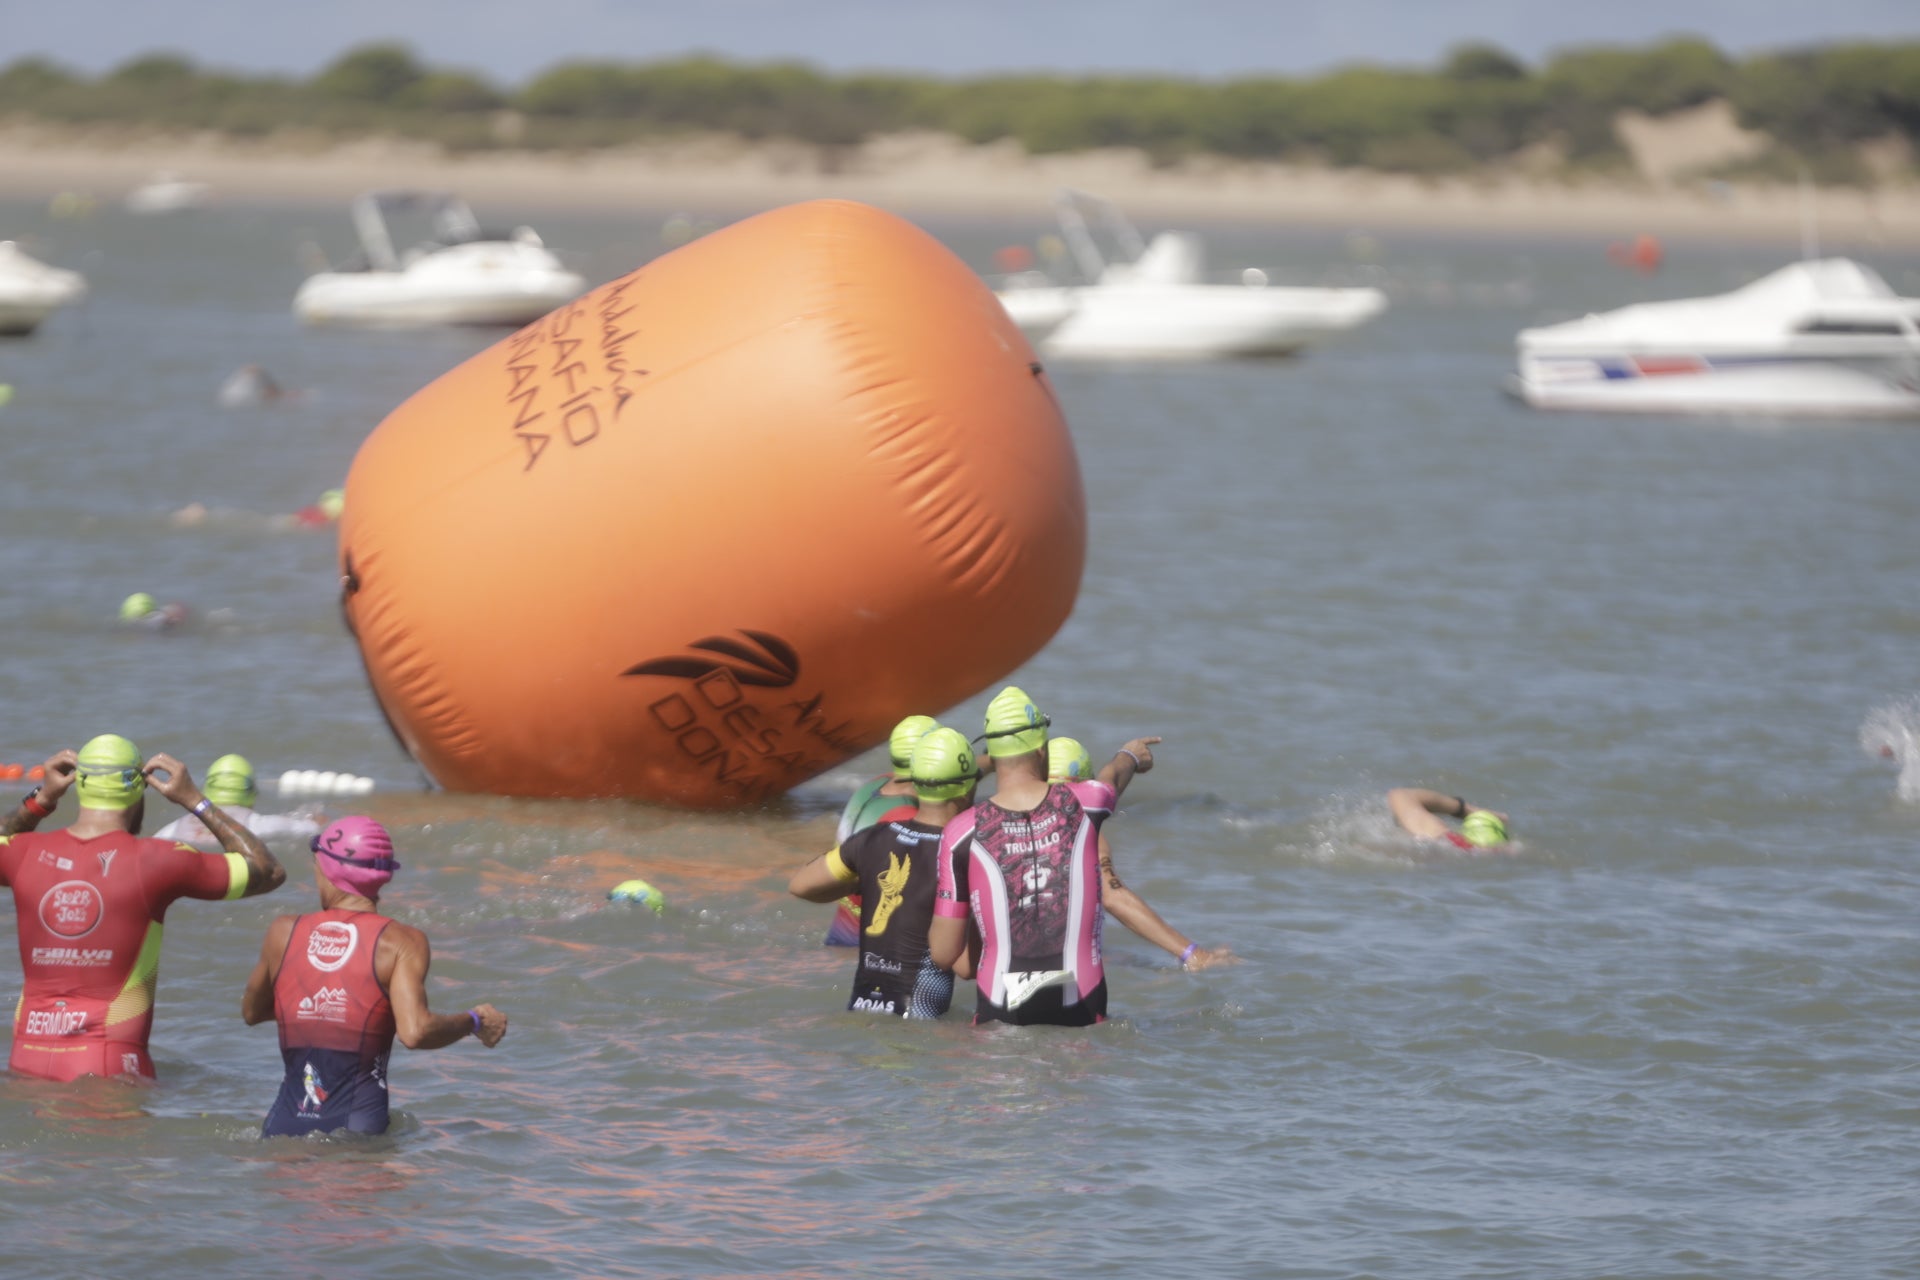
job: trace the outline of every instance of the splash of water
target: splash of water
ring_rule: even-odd
[[[1920,698],[1911,696],[1871,710],[1861,725],[1859,736],[1861,747],[1868,755],[1893,760],[1899,768],[1896,792],[1901,801],[1920,802]]]

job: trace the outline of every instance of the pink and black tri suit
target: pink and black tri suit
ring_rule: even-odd
[[[1098,830],[1115,806],[1115,793],[1107,783],[1093,781],[1055,783],[1032,811],[1012,811],[986,800],[951,820],[943,831],[934,911],[938,917],[976,921],[983,943],[977,971],[976,1023],[997,1022],[1087,1026],[1105,1019],[1107,998],[1101,947],[1102,906],[1098,862]]]
[[[296,917],[274,984],[274,1006],[285,1071],[279,1093],[263,1125],[263,1136],[293,1136],[344,1129],[363,1134],[384,1133],[388,1125],[387,1068],[396,1027],[387,991],[377,975],[375,960],[379,938],[389,920],[378,913],[333,909]]]

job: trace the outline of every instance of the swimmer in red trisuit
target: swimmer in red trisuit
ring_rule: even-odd
[[[1394,819],[1400,827],[1421,839],[1444,840],[1463,850],[1483,850],[1500,849],[1511,841],[1504,814],[1469,804],[1462,798],[1423,788],[1394,788],[1387,793],[1387,800]],[[1442,817],[1460,819],[1460,829],[1456,832]]]
[[[202,794],[183,764],[168,754],[156,754],[143,764],[135,744],[117,735],[101,735],[79,749],[60,752],[45,763],[45,781],[0,823],[0,882],[13,889],[25,988],[15,1015],[11,1067],[17,1073],[62,1081],[90,1075],[154,1077],[149,1050],[163,921],[169,906],[178,899],[229,900],[270,892],[284,881],[285,871],[261,842]],[[185,845],[138,837],[148,783],[159,793],[193,814],[221,841],[225,852],[207,855]],[[52,812],[70,786],[79,796],[80,814],[69,828],[42,834],[33,829]]]
[[[371,818],[351,815],[331,824],[311,842],[321,911],[275,918],[242,995],[241,1012],[247,1025],[277,1021],[284,1068],[282,1085],[263,1126],[263,1136],[295,1136],[340,1130],[377,1135],[389,1127],[387,1063],[395,1035],[411,1050],[438,1049],[472,1036],[491,1049],[507,1031],[508,1016],[487,1002],[459,1014],[433,1014],[425,990],[432,949],[424,932],[380,914],[377,895],[400,867],[386,828]]]

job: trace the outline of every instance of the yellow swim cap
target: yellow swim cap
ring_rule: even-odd
[[[203,791],[207,799],[222,807],[241,806],[251,807],[257,799],[257,788],[253,766],[246,758],[236,754],[228,754],[217,759],[209,766]]]
[[[83,808],[107,810],[123,810],[129,808],[141,798],[147,783],[141,771],[142,756],[134,743],[120,735],[106,734],[91,739],[78,753],[78,764],[74,789]]]
[[[1086,748],[1077,740],[1069,737],[1050,738],[1047,743],[1049,781],[1086,781],[1093,776],[1092,761]]]
[[[1028,695],[1016,686],[1008,686],[992,699],[985,714],[984,731],[988,755],[995,758],[1018,756],[1038,750],[1046,743],[1046,728],[1051,721],[1041,714]]]
[[[911,778],[917,797],[927,801],[942,801],[961,798],[977,783],[980,773],[970,745],[959,731],[948,728],[935,728],[920,739],[911,759]]]
[[[889,754],[893,777],[898,780],[910,779],[912,761],[915,747],[930,730],[940,727],[932,717],[924,715],[911,715],[900,721],[893,729],[889,739]]]
[[[336,488],[325,491],[316,504],[321,512],[330,520],[338,520],[345,508],[345,498],[344,491]]]
[[[120,607],[119,616],[121,621],[126,622],[137,621],[153,613],[157,608],[157,603],[152,595],[142,592],[136,592],[125,599]]]
[[[1511,838],[1504,823],[1497,814],[1486,810],[1472,810],[1462,821],[1461,836],[1475,847],[1488,847],[1508,843]]]

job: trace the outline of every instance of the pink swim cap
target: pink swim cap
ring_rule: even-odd
[[[363,816],[348,816],[333,822],[313,839],[311,847],[322,875],[341,890],[372,900],[402,865],[392,857],[393,847],[389,833],[377,820]]]

